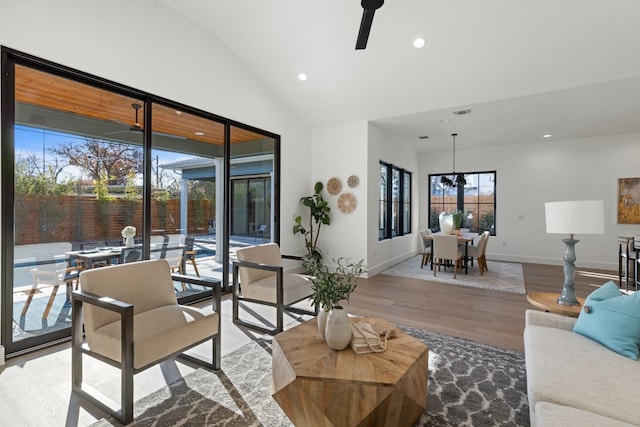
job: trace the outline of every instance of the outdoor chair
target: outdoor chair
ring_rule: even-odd
[[[237,261],[233,262],[233,323],[264,333],[275,334],[283,331],[283,319],[285,311],[300,314],[318,315],[318,309],[317,304],[312,311],[292,306],[297,303],[309,298],[312,294],[310,278],[304,275],[284,273],[281,253],[278,245],[274,243],[269,243],[236,250]],[[276,308],[276,327],[270,329],[264,326],[242,320],[239,315],[239,301],[249,302]]]
[[[457,278],[457,271],[461,270],[462,264],[462,259],[464,255],[463,251],[458,244],[458,239],[456,235],[433,234],[433,251],[432,255],[438,266],[434,265],[433,272],[436,277],[436,270],[439,270],[444,260],[445,261],[451,261],[453,265],[453,278]]]
[[[200,276],[196,262],[197,251],[194,247],[195,239],[192,237],[187,237],[185,240],[185,245],[184,258],[185,262],[190,261],[195,271],[197,277],[201,277]]]
[[[469,245],[467,249],[468,263],[470,259],[473,266],[473,258],[477,258],[478,265],[481,275],[483,275],[484,271],[488,271],[485,254],[486,252],[486,248],[490,234],[489,231],[484,231],[480,236],[477,245]]]
[[[221,296],[220,283],[186,276],[172,275],[167,260],[148,260],[82,271],[80,276],[81,290],[72,292],[72,390],[93,404],[112,415],[126,425],[133,420],[133,379],[135,374],[174,356],[180,356],[211,369],[219,369],[221,360],[220,335],[220,310]],[[120,404],[115,403],[83,384],[83,363],[81,357],[85,354],[119,368],[121,372],[121,391]],[[179,305],[173,287],[173,280],[183,281],[213,288],[212,306],[204,308]],[[212,357],[210,361],[182,353],[208,340],[212,341]],[[83,325],[87,342],[83,346]]]
[[[22,310],[21,316],[25,316],[35,295],[40,287],[52,287],[50,296],[41,318],[45,320],[48,316],[60,286],[65,286],[69,295],[71,291],[73,284],[77,284],[81,268],[77,266],[68,266],[66,255],[48,251],[42,251],[36,250],[34,252],[36,263],[36,267],[30,270],[33,280],[32,286],[30,290]]]

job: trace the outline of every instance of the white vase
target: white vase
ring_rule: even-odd
[[[442,212],[439,217],[439,223],[440,229],[443,234],[452,234],[453,232],[453,218],[452,214],[446,212]]]
[[[134,246],[134,237],[125,237],[124,241],[126,249],[127,248],[133,248]]]
[[[328,313],[325,334],[325,338],[329,347],[334,350],[342,350],[349,346],[352,334],[350,322],[346,311],[340,306],[336,306]]]
[[[320,334],[323,339],[325,338],[325,332],[328,314],[328,312],[321,308],[320,307],[317,317],[318,325],[318,329]]]

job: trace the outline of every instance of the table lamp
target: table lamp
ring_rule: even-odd
[[[557,300],[558,304],[571,306],[579,305],[575,295],[574,284],[575,264],[575,244],[580,241],[574,239],[574,234],[604,234],[604,218],[603,201],[599,200],[573,201],[549,202],[545,203],[546,233],[567,234],[571,236],[567,239],[562,239],[566,246],[564,257],[564,282],[561,295]]]

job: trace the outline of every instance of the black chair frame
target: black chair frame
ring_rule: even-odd
[[[218,314],[218,333],[212,337],[195,343],[179,351],[164,358],[137,369],[133,368],[134,358],[133,331],[134,313],[134,306],[129,303],[78,290],[72,292],[72,391],[100,409],[113,416],[125,425],[133,421],[134,375],[152,366],[174,357],[179,357],[201,366],[214,370],[221,369],[221,332],[220,328],[221,308],[221,285],[219,281],[206,280],[172,273],[172,280],[189,283],[212,288],[213,300],[213,308]],[[121,314],[121,363],[93,352],[83,342],[83,335],[82,308],[83,304],[91,304]],[[106,363],[121,369],[121,400],[120,405],[83,382],[83,372],[82,357],[84,353]],[[194,356],[183,353],[187,350],[209,340],[212,339],[212,361],[206,361]]]
[[[284,289],[283,282],[284,272],[283,267],[244,261],[233,261],[232,275],[233,279],[232,296],[233,303],[232,316],[233,323],[263,333],[273,335],[277,334],[283,331],[283,319],[285,311],[298,314],[318,316],[318,305],[316,304],[313,311],[292,306],[309,297],[302,298],[285,305],[284,302]],[[276,273],[276,303],[248,298],[241,296],[241,284],[239,281],[239,268],[241,267],[272,271]],[[242,320],[239,316],[239,301],[254,303],[268,306],[276,308],[276,327],[272,329],[267,328],[258,324]]]

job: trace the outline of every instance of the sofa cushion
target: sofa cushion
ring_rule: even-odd
[[[622,293],[616,284],[610,281],[591,293],[587,298],[573,330],[606,346],[617,353],[635,360],[639,358],[640,334],[640,292],[629,296]]]
[[[566,406],[558,405],[547,402],[538,402],[535,408],[536,418],[535,425],[543,427],[573,427],[596,426],[619,427],[632,427],[634,425],[590,412]]]
[[[640,363],[618,354],[592,340],[574,332],[555,328],[527,324],[524,333],[524,339],[528,397],[530,406],[534,412],[536,403],[544,401],[592,412],[633,424],[640,424],[640,412],[637,405],[640,376]],[[534,413],[531,419],[537,418]]]
[[[159,360],[176,353],[189,346],[205,340],[218,332],[218,314],[209,307],[203,308],[184,306],[176,304],[162,307],[136,314],[134,318],[133,338],[134,344],[134,368],[139,369]],[[98,328],[91,335],[87,335],[87,343],[91,350],[120,363],[121,359],[121,331],[120,320]]]

